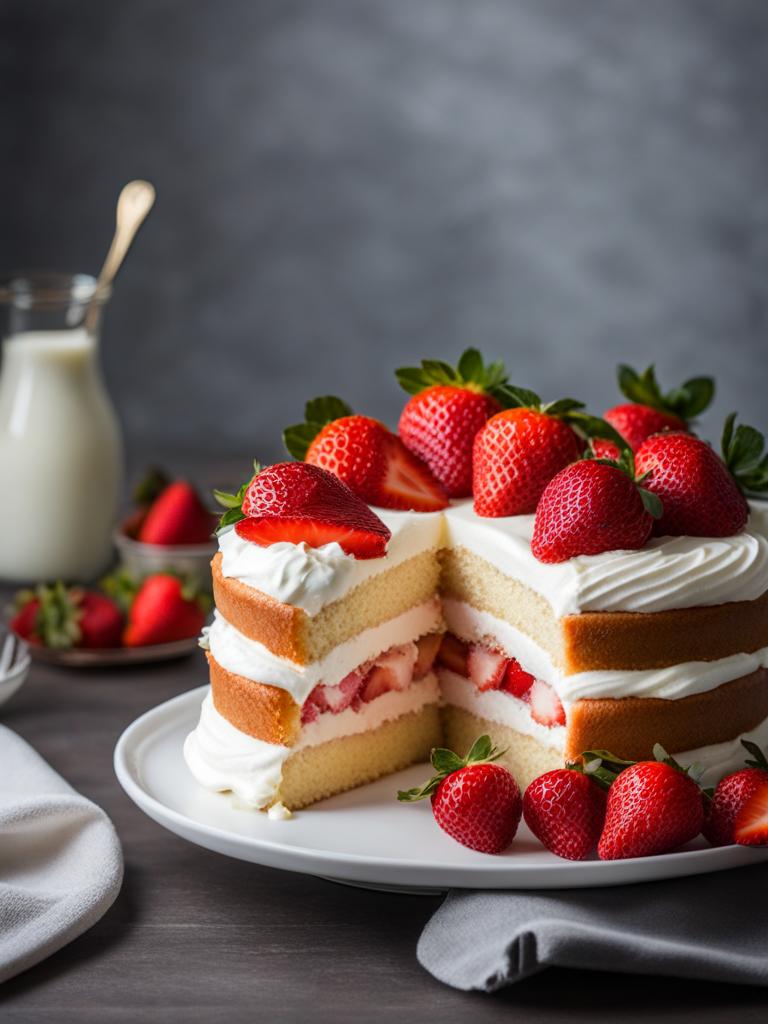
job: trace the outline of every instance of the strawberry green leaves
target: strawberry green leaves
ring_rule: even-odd
[[[665,394],[661,391],[653,364],[640,373],[626,365],[620,365],[617,372],[618,384],[621,391],[629,400],[676,416],[688,423],[707,408],[710,404],[714,395],[715,383],[711,377],[694,377]]]
[[[242,507],[246,492],[254,477],[261,473],[261,464],[255,460],[253,464],[254,471],[253,475],[241,485],[237,492],[233,494],[215,489],[213,495],[218,504],[225,509],[220,518],[215,534],[218,536],[236,523],[245,518]]]
[[[737,414],[733,412],[726,418],[721,443],[723,460],[742,491],[748,494],[760,494],[768,489],[768,455],[765,451],[765,439],[763,434],[754,427],[741,424],[736,427],[735,422]]]
[[[451,750],[444,748],[434,748],[431,753],[431,762],[436,773],[424,786],[398,792],[397,797],[398,801],[409,802],[420,800],[430,796],[436,791],[440,783],[449,775],[473,764],[490,763],[497,760],[503,756],[505,752],[494,747],[489,735],[483,735],[476,740],[465,757],[461,757]]]
[[[305,406],[305,422],[287,427],[283,433],[283,439],[284,445],[289,454],[299,461],[303,461],[311,443],[323,427],[336,420],[353,414],[352,408],[337,396],[321,396],[307,402]]]
[[[494,362],[486,365],[479,351],[474,348],[468,348],[461,356],[455,368],[444,361],[428,359],[422,360],[420,367],[404,367],[396,370],[395,375],[402,388],[410,395],[416,395],[428,387],[439,385],[466,387],[493,395],[503,402],[500,394],[507,379],[503,362]]]

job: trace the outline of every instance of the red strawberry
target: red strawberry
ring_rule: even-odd
[[[468,645],[450,633],[444,633],[438,655],[438,663],[443,667],[457,674],[468,678]]]
[[[750,795],[738,813],[734,828],[734,836],[738,844],[749,846],[768,846],[768,781],[765,781]]]
[[[123,622],[122,612],[116,603],[106,595],[79,587],[66,587],[60,582],[51,587],[40,585],[33,592],[23,591],[16,597],[19,609],[11,622],[11,627],[17,634],[30,643],[55,648],[112,648],[120,645]]]
[[[333,714],[339,714],[353,704],[363,685],[363,677],[357,672],[351,672],[337,684],[332,686],[320,684],[314,689],[310,695],[312,702],[317,708],[319,712],[329,711]]]
[[[353,414],[350,408],[339,399],[331,396],[310,401],[305,408],[306,422],[286,429],[283,436],[286,447],[294,457],[333,473],[348,485],[363,501],[386,508],[421,511],[436,511],[446,507],[447,497],[442,487],[423,462],[409,451],[398,437],[379,421],[369,417]]]
[[[242,538],[264,546],[279,542],[305,543],[314,548],[336,541],[346,553],[361,559],[383,557],[391,533],[379,517],[337,477],[327,471],[305,463],[279,463],[257,471],[255,476],[234,495],[216,491],[216,499],[229,510],[222,516],[221,529],[234,523],[236,531]]]
[[[595,555],[607,551],[622,549],[640,549],[647,541],[653,528],[653,517],[661,512],[658,500],[637,485],[630,453],[626,452],[620,462],[612,463],[587,459],[572,464],[558,473],[545,488],[537,508],[531,546],[532,552],[538,560],[547,563],[558,563],[580,555]]]
[[[185,592],[181,582],[177,577],[160,573],[146,578],[140,586],[129,612],[127,625],[123,635],[123,643],[130,647],[146,646],[165,643],[196,636],[200,631],[205,621],[205,614],[198,600]]]
[[[421,367],[401,368],[395,372],[402,387],[413,396],[403,409],[398,427],[400,437],[408,449],[425,462],[450,498],[466,497],[472,494],[472,450],[475,436],[491,415],[501,410],[502,404],[496,395],[506,382],[503,363],[493,363],[486,367],[479,352],[471,347],[463,353],[456,368],[438,360],[423,360]]]
[[[522,811],[522,801],[519,788],[512,774],[501,765],[494,763],[502,754],[492,746],[489,736],[481,736],[464,759],[449,750],[439,748],[432,751],[432,764],[437,774],[423,787],[398,792],[398,800],[415,801],[430,796],[435,820],[446,833],[464,846],[486,853],[500,853],[510,845],[517,831]]]
[[[432,669],[439,649],[441,645],[442,635],[438,633],[433,633],[422,637],[416,642],[417,650],[417,658],[413,668],[413,680],[419,680],[425,677]]]
[[[191,545],[209,542],[215,525],[215,518],[203,505],[194,487],[186,481],[178,480],[168,485],[153,502],[148,511],[139,530],[137,538],[141,543],[168,545]]]
[[[729,536],[743,531],[748,519],[750,509],[740,487],[752,492],[768,489],[768,457],[763,455],[764,436],[753,428],[741,425],[734,430],[735,413],[726,420],[722,445],[724,459],[720,458],[707,443],[689,434],[675,433],[656,435],[643,442],[637,452],[636,463],[639,472],[649,474],[645,487],[660,497],[663,505],[663,514],[654,527],[658,535]]]
[[[18,603],[18,609],[10,622],[10,628],[19,637],[29,643],[38,645],[42,642],[38,630],[38,614],[40,607],[40,600],[25,594]]]
[[[538,723],[547,727],[562,726],[566,721],[564,708],[554,689],[548,684],[538,679],[534,679],[528,697],[531,707],[531,717]]]
[[[520,699],[527,700],[530,698],[530,692],[535,679],[533,675],[523,670],[519,662],[515,659],[511,659],[508,663],[505,676],[500,688]]]
[[[745,803],[756,791],[768,781],[768,762],[759,747],[751,742],[742,740],[742,744],[756,758],[746,762],[748,766],[724,777],[718,784],[711,799],[705,807],[706,820],[702,832],[713,846],[727,845],[736,842],[734,831],[735,822],[738,814]]]
[[[708,377],[691,378],[665,395],[660,389],[653,364],[641,373],[625,365],[620,365],[617,372],[619,389],[631,401],[616,406],[605,413],[604,419],[612,425],[634,452],[648,436],[668,430],[686,431],[694,418],[708,407],[714,394],[714,380]],[[618,458],[619,450],[617,446],[605,441],[596,441],[592,444],[596,455],[602,458]]]
[[[596,782],[581,772],[570,768],[562,768],[545,773],[534,780],[527,788],[523,797],[523,815],[530,830],[548,850],[560,857],[571,860],[583,860],[595,849],[603,827],[606,807],[606,795]]]
[[[504,654],[480,644],[471,644],[469,648],[467,663],[469,678],[481,692],[499,688],[506,672],[508,660]]]
[[[692,778],[671,761],[640,761],[622,771],[611,785],[608,794],[605,824],[598,844],[598,856],[604,860],[649,856],[665,853],[690,841],[702,830],[704,814],[701,790]]]

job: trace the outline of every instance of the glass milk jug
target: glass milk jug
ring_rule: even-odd
[[[50,581],[89,581],[106,568],[111,557],[111,537],[121,497],[123,456],[120,428],[102,381],[98,360],[100,314],[109,292],[97,296],[98,316],[86,327],[85,317],[97,284],[91,276],[47,274],[21,277],[0,284],[0,311],[3,315],[0,387],[0,579],[17,582]]]

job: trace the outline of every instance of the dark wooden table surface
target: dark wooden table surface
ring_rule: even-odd
[[[434,980],[416,961],[415,950],[419,933],[441,898],[380,893],[238,862],[186,843],[150,820],[123,793],[112,771],[112,751],[119,735],[138,715],[161,702],[207,681],[204,660],[198,653],[185,660],[133,669],[79,672],[34,665],[28,682],[0,711],[0,720],[31,743],[73,786],[108,811],[123,843],[126,870],[122,891],[110,911],[91,930],[47,960],[0,987],[0,1023],[43,1022],[90,1024],[162,1020],[166,1024],[317,1021],[328,1022],[432,1021],[445,1024],[470,1020],[544,1022],[681,1022],[696,1017],[697,1024],[737,1019],[746,1024],[768,1020],[768,990],[595,972],[550,970],[493,996],[455,991]],[[236,487],[253,456],[213,460],[174,451],[162,454],[161,463],[193,474],[202,487]],[[129,474],[134,479],[143,463],[137,459]]]

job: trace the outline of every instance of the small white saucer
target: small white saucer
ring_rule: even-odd
[[[417,765],[371,784],[321,802],[285,821],[270,821],[265,814],[235,807],[229,795],[204,791],[190,775],[182,755],[183,740],[197,722],[200,705],[207,688],[203,686],[162,704],[139,717],[121,736],[115,750],[114,763],[117,776],[126,793],[156,822],[191,842],[216,852],[254,863],[360,885],[410,891],[453,888],[486,889],[538,889],[610,886],[699,874],[755,863],[768,857],[768,848],[752,849],[736,846],[712,848],[701,838],[680,851],[655,857],[603,862],[596,859],[580,862],[564,861],[545,850],[523,824],[509,852],[496,857],[466,849],[445,835],[434,823],[428,801],[411,805],[397,803],[396,792],[428,778],[429,766]]]

